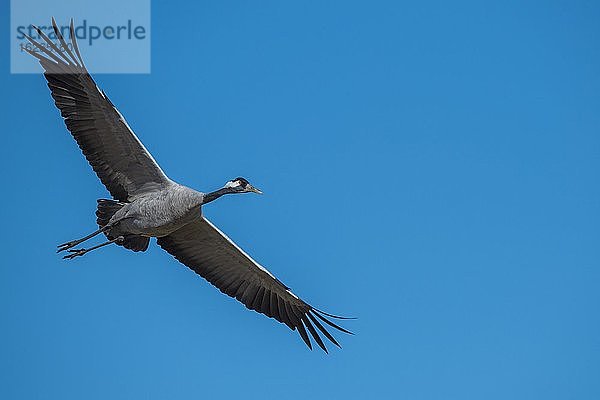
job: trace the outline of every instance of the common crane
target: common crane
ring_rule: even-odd
[[[135,252],[146,251],[151,237],[157,238],[157,244],[227,295],[235,298],[248,308],[271,317],[297,331],[308,347],[313,349],[307,330],[318,345],[327,353],[321,334],[338,347],[341,346],[322,323],[345,333],[352,333],[333,322],[330,318],[347,319],[318,310],[292,293],[290,289],[246,253],[202,215],[201,207],[227,194],[262,193],[241,176],[229,181],[221,189],[208,193],[203,193],[184,186],[168,178],[103,91],[99,89],[85,67],[77,43],[72,19],[70,25],[70,48],[52,17],[53,32],[58,40],[56,44],[40,29],[34,26],[39,42],[26,34],[33,47],[24,49],[39,60],[56,106],[60,111],[67,127],[95,172],[114,199],[98,199],[96,215],[99,229],[85,237],[59,245],[58,252],[69,252],[63,258],[72,259],[109,244],[116,244]],[[101,233],[109,240],[88,248],[74,248]]]

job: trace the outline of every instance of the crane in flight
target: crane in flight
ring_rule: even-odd
[[[73,136],[90,165],[114,199],[98,199],[96,215],[99,229],[80,239],[69,241],[58,246],[58,252],[66,252],[64,258],[69,259],[82,256],[93,250],[112,244],[137,252],[147,250],[151,237],[156,237],[158,245],[224,293],[236,299],[247,307],[274,319],[297,331],[308,347],[313,349],[308,333],[321,349],[328,352],[321,334],[335,345],[340,345],[323,324],[346,333],[352,333],[332,321],[332,319],[349,319],[321,311],[301,299],[271,273],[252,258],[202,215],[201,207],[227,194],[262,193],[241,176],[228,181],[221,189],[207,193],[197,191],[173,181],[166,175],[129,126],[122,115],[95,82],[85,67],[77,43],[72,19],[70,25],[70,47],[52,17],[53,31],[59,43],[54,43],[42,30],[34,26],[38,39],[25,35],[32,45],[31,49],[25,47],[26,52],[37,58],[42,67],[55,104],[64,119],[67,128]],[[75,248],[96,235],[105,235],[107,241],[88,248]]]

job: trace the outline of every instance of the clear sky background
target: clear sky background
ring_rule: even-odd
[[[295,332],[229,299],[153,244],[147,253],[135,254],[114,246],[67,263],[55,254],[55,245],[95,230],[95,199],[108,196],[65,129],[41,75],[9,75],[8,40],[0,40],[2,133],[0,167],[3,176],[0,287],[0,397],[4,399],[163,399],[218,398],[579,399],[600,399],[600,200],[600,4],[587,1],[417,2],[215,2],[152,2],[152,73],[148,75],[99,75],[95,77],[172,179],[208,192],[241,174],[266,194],[226,197],[206,207],[206,215],[304,299],[327,311],[360,318],[343,324],[357,335],[337,335],[344,349],[310,352]],[[8,27],[8,5],[4,2],[1,20]]]

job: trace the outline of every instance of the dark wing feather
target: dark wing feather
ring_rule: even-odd
[[[341,346],[317,319],[324,321],[330,326],[347,333],[351,333],[338,326],[326,318],[326,314],[314,308],[296,296],[280,281],[255,261],[205,218],[202,217],[169,235],[158,239],[158,244],[177,259],[203,277],[225,294],[234,297],[250,309],[264,314],[286,325],[293,330],[297,330],[308,347],[313,349],[307,331],[318,345],[327,353],[327,349],[319,333],[320,332],[336,346]]]
[[[73,136],[93,169],[114,198],[120,201],[130,201],[138,195],[167,186],[171,182],[130,128],[124,118],[107,97],[97,86],[85,67],[77,46],[72,20],[70,28],[71,43],[75,53],[70,50],[53,18],[52,22],[55,33],[60,43],[60,48],[55,44],[40,30],[36,28],[40,37],[47,46],[27,36],[33,46],[33,50],[24,49],[38,59],[44,70],[52,96],[65,121],[66,126]]]

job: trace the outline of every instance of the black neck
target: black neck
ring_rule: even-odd
[[[226,194],[237,193],[233,188],[229,187],[225,187],[216,191],[205,194],[202,204],[206,204],[213,201],[222,196]]]

